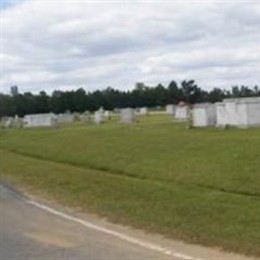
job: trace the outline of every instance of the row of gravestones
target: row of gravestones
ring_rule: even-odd
[[[260,126],[260,97],[255,97],[249,98],[226,99],[222,102],[214,103],[205,103],[190,105],[180,101],[178,105],[167,105],[165,112],[169,114],[178,121],[188,121],[189,125],[193,127],[198,127],[219,126],[221,127],[230,125],[245,128],[255,126]],[[120,122],[125,123],[131,123],[135,122],[135,115],[148,115],[148,109],[144,107],[136,110],[129,108],[122,109],[119,111],[120,115]]]
[[[135,122],[135,113],[134,109],[128,108],[123,108],[125,109],[120,109],[116,110],[116,113],[118,113],[120,118],[120,122],[123,123],[130,124]],[[94,113],[94,123],[99,124],[104,123],[106,120],[111,118],[112,114],[112,112],[108,111],[104,111],[103,108],[100,108],[99,110]]]
[[[52,127],[68,123],[75,121],[81,121],[85,123],[90,123],[94,122],[95,124],[99,124],[103,123],[108,120],[112,118],[113,112],[111,111],[104,111],[102,107],[97,111],[93,114],[93,117],[89,111],[84,112],[83,114],[66,112],[62,114],[55,114],[51,113],[26,115],[22,118],[17,116],[13,117],[3,117],[1,121],[1,126],[5,128],[40,127]],[[128,108],[123,109],[117,109],[114,113],[120,116],[120,122],[130,124],[136,121],[135,119],[136,113],[135,109]],[[138,114],[147,114],[143,112],[141,113]]]
[[[1,121],[1,125],[6,128],[22,128],[24,124],[23,119],[17,116],[17,115],[14,117],[3,117]]]
[[[19,118],[18,116],[12,117],[6,117],[2,118],[1,125],[7,128],[15,127],[17,128],[26,127],[49,126],[55,126],[64,124],[69,123],[75,121],[82,121],[85,123],[90,123],[94,122],[96,124],[100,124],[110,119],[113,115],[117,115],[120,119],[118,120],[122,123],[129,124],[136,122],[136,116],[145,116],[149,115],[149,111],[147,107],[137,108],[139,109],[126,108],[120,109],[116,109],[113,111],[104,110],[102,107],[96,111],[93,116],[89,111],[85,111],[83,114],[75,113],[70,113],[70,111],[66,111],[65,113],[59,114],[48,113],[46,114],[39,114],[25,115],[24,118]]]
[[[176,119],[180,121],[184,120],[189,122],[189,125],[193,127],[205,127],[212,126],[223,127],[225,128],[230,126],[242,128],[255,127],[260,127],[260,97],[245,97],[247,98],[242,98],[224,99],[223,102],[211,103],[202,103],[198,104],[188,105],[181,101],[177,106],[173,105],[166,105],[166,112],[171,115]]]
[[[66,111],[65,113],[61,114],[55,114],[51,113],[45,114],[39,114],[25,115],[24,118],[19,118],[18,116],[12,117],[8,117],[2,118],[2,123],[1,125],[7,128],[14,127],[20,128],[21,127],[26,127],[49,126],[56,126],[62,124],[69,123],[75,121],[82,121],[86,123],[94,122],[95,124],[99,124],[103,123],[108,120],[113,116],[111,115],[117,115],[120,119],[118,120],[122,123],[129,124],[136,122],[136,116],[146,116],[150,114],[148,108],[144,107],[137,109],[127,108],[119,109],[115,109],[112,113],[112,111],[105,110],[101,107],[100,109],[96,111],[93,116],[88,110],[82,114],[76,113],[70,113],[70,111]],[[176,108],[172,105],[168,105],[166,108],[166,112],[170,114],[174,113]],[[185,117],[185,115],[179,117]]]
[[[119,115],[120,120],[118,120],[122,123],[129,124],[136,122],[136,116],[145,116],[149,115],[149,111],[147,107],[143,107],[141,108],[136,109],[128,108],[116,109],[115,108],[114,113]],[[94,121],[96,124],[100,124],[111,118],[112,114],[112,112],[110,111],[104,111],[102,107],[99,110],[94,113]]]

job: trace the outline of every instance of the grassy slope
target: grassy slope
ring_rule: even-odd
[[[199,129],[187,130],[183,124],[173,124],[165,116],[144,118],[138,125],[126,126],[112,123],[100,126],[92,126],[74,125],[58,129],[30,129],[5,131],[1,131],[2,163],[2,171],[7,179],[20,183],[54,197],[71,206],[75,206],[94,211],[108,216],[112,219],[163,233],[167,235],[205,244],[221,246],[232,250],[260,255],[260,250],[257,246],[260,240],[260,189],[260,129],[243,130],[231,129],[226,131],[217,129]]]

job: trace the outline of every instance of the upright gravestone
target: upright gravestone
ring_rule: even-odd
[[[23,126],[23,120],[24,119],[20,118],[17,114],[14,119],[14,127],[18,128],[22,128]]]
[[[12,117],[5,117],[3,118],[2,119],[2,123],[4,128],[9,128],[14,127],[15,123],[15,119]]]
[[[104,114],[103,110],[99,110],[95,112],[94,115],[94,122],[95,124],[99,124],[103,123],[105,118],[104,119]]]
[[[179,121],[187,121],[189,119],[190,113],[188,105],[187,106],[184,102],[180,102],[177,107],[176,110],[175,115],[175,119]]]
[[[57,117],[55,114],[51,113],[47,113],[43,114],[37,114],[25,115],[24,118],[24,127],[54,127],[58,125]]]
[[[104,112],[104,116],[106,120],[110,120],[111,118],[111,111],[107,110]]]
[[[141,109],[140,107],[139,114],[142,115],[147,116],[149,113],[148,108],[146,107],[142,107]]]
[[[226,110],[225,103],[221,102],[217,102],[216,104],[215,102],[216,108],[216,120],[217,118],[216,126],[219,127],[227,127],[225,126],[229,125],[228,115]]]
[[[89,111],[85,111],[81,116],[80,114],[80,120],[84,122],[85,123],[89,123],[91,120],[91,115]]]
[[[199,104],[195,104],[191,112],[192,120],[192,126],[197,127],[203,127],[214,126],[216,123],[216,108],[215,104],[207,103],[203,103]]]
[[[249,98],[242,98],[228,99],[224,99],[222,103],[217,103],[217,126],[229,126],[227,125],[243,128],[260,126],[260,97],[253,97]]]
[[[120,121],[121,123],[130,124],[135,122],[135,115],[133,109],[129,108],[123,108],[125,109],[121,109],[120,112]]]
[[[166,113],[173,116],[174,114],[175,116],[176,106],[172,104],[168,104],[167,106],[166,104]]]
[[[65,113],[59,114],[57,115],[57,119],[58,123],[64,124],[73,122],[74,120],[74,115],[69,112],[67,112]]]

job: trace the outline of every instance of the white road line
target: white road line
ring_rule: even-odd
[[[177,258],[185,260],[202,260],[198,258],[197,258],[177,252],[175,252],[166,248],[147,242],[141,240],[112,230],[105,228],[75,217],[71,216],[44,205],[30,200],[26,201],[28,203],[53,214],[63,218],[77,223],[83,226],[111,235],[125,241],[138,245],[144,248],[154,250],[163,254]]]

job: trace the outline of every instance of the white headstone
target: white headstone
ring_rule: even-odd
[[[141,107],[139,111],[140,116],[141,115],[145,115],[146,117],[149,113],[149,112],[147,107]]]
[[[61,124],[66,123],[70,123],[74,121],[74,115],[70,113],[65,113],[61,114],[58,114],[57,118],[58,122],[59,123],[63,123]]]
[[[44,114],[39,114],[25,115],[24,118],[24,127],[52,127],[57,126],[57,117],[55,114],[51,113],[48,113]]]
[[[91,115],[89,111],[85,111],[81,116],[80,114],[80,120],[86,123],[89,123],[91,120]]]
[[[108,121],[111,117],[111,111],[107,110],[104,112],[104,116]]]
[[[241,127],[243,128],[256,126],[260,126],[260,97],[254,97],[252,98],[244,98],[226,99],[221,103],[216,103],[217,113],[217,126],[221,127],[230,125],[231,126]]]
[[[123,108],[125,109],[121,109],[120,112],[120,122],[123,123],[130,124],[134,122],[135,121],[135,117],[134,110],[130,108]]]
[[[2,119],[2,123],[4,128],[9,128],[14,127],[15,123],[15,119],[12,117],[5,117],[3,118]]]
[[[169,105],[166,105],[166,113],[170,115],[175,115],[176,107],[176,105],[171,104],[167,104]]]
[[[227,125],[228,125],[228,116],[226,112],[226,110],[225,103],[222,102],[218,102],[214,105],[216,105],[217,124],[218,127],[223,127]]]
[[[216,123],[216,108],[215,104],[205,103],[201,104],[197,104],[193,106],[192,113],[192,125],[195,127],[201,127],[214,126]]]
[[[175,118],[176,119],[180,121],[185,121],[189,119],[189,107],[186,105],[179,105],[176,107]]]
[[[94,123],[96,124],[100,124],[104,122],[104,115],[103,111],[98,110],[98,112],[97,110],[94,114]]]

